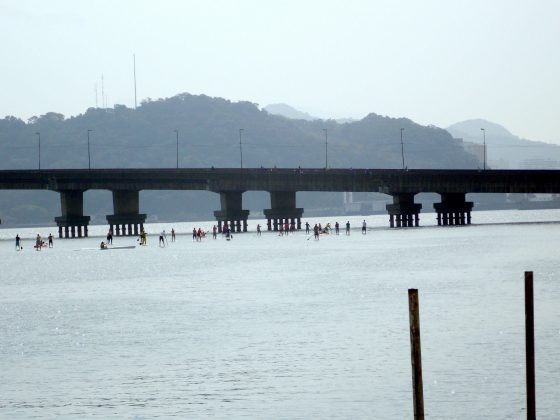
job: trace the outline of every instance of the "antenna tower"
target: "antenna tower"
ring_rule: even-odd
[[[135,56],[135,54],[133,54],[133,64],[134,82],[134,102],[135,110],[137,107],[137,90],[136,75]]]

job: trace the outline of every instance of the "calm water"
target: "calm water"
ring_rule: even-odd
[[[14,252],[15,230],[0,229],[0,256],[2,263],[0,277],[0,418],[153,418],[157,417],[283,419],[397,419],[412,418],[407,288],[419,288],[420,297],[425,404],[428,419],[521,419],[525,417],[523,271],[535,271],[537,406],[539,419],[560,419],[560,288],[559,283],[560,211],[525,212],[475,212],[471,227],[387,229],[387,216],[367,217],[371,229],[366,236],[354,229],[350,236],[322,236],[318,243],[301,232],[284,238],[266,233],[260,238],[253,233],[236,235],[232,241],[207,239],[197,244],[184,234],[166,248],[159,248],[155,237],[148,238],[148,246],[129,250],[98,251],[81,249],[96,247],[101,239],[56,240],[54,249],[34,252],[31,240],[24,241],[24,252]],[[17,230],[29,239],[38,232],[46,236],[53,228]],[[174,224],[179,233],[212,223]],[[114,245],[136,245],[136,238],[117,238]],[[309,222],[345,222],[348,218],[313,219]],[[423,225],[433,224],[434,215],[421,215]],[[92,227],[92,233],[104,234],[106,227]],[[362,218],[349,218],[357,229]],[[154,233],[165,226],[147,226]]]

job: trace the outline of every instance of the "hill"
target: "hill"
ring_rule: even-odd
[[[283,116],[290,119],[298,119],[302,120],[311,121],[318,120],[319,118],[298,110],[286,104],[280,103],[278,104],[271,104],[264,107],[263,109],[267,111],[269,114]]]
[[[481,119],[474,119],[464,121],[451,125],[447,129],[454,137],[461,138],[466,142],[481,144],[483,140],[483,134],[480,128],[484,128],[486,133],[487,155],[489,166],[496,169],[555,169],[560,168],[560,146],[543,142],[524,139],[513,134],[504,127],[498,124]]]

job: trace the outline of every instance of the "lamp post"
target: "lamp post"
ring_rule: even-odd
[[[90,132],[93,130],[89,129],[87,131],[87,137],[88,155],[88,169],[91,169],[90,149]]]
[[[404,128],[400,128],[400,136],[401,148],[402,166],[403,171],[405,168],[404,149],[403,136],[403,134]]]
[[[486,156],[487,158],[486,151],[486,147],[485,132],[485,128],[481,128],[481,130],[483,134],[483,169],[486,170]]]
[[[179,132],[177,128],[176,130],[172,130],[175,132],[176,136],[176,168],[179,168]]]
[[[325,169],[329,168],[328,167],[328,129],[324,128],[323,130],[325,134]]]
[[[40,132],[39,132],[34,133],[38,136],[38,168],[40,171],[41,167],[41,141]]]
[[[243,162],[242,145],[242,134],[244,130],[245,129],[241,129],[243,128],[239,129],[239,139],[240,157],[240,168],[243,169]]]

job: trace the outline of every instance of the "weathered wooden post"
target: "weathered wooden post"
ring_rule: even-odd
[[[528,270],[525,274],[525,313],[526,335],[526,377],[527,399],[527,420],[536,420],[535,378],[535,361],[534,338],[534,314],[533,291],[533,272]]]
[[[423,382],[422,377],[421,350],[419,309],[418,289],[408,289],[409,305],[410,336],[411,348],[412,378],[413,394],[414,420],[424,420]]]

